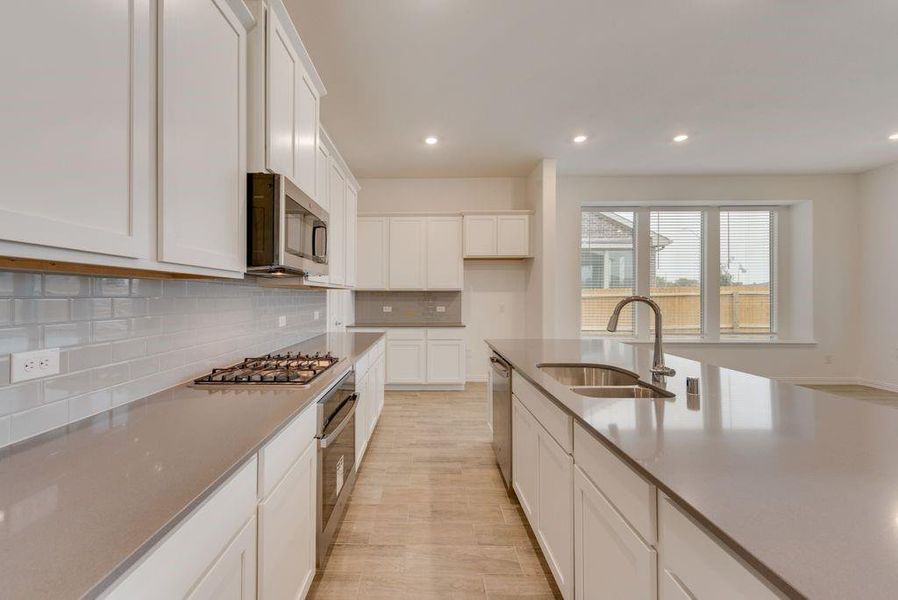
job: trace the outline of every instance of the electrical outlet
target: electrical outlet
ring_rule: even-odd
[[[287,323],[287,319],[285,315],[281,315],[278,319],[278,327],[285,327]]]
[[[436,308],[436,312],[439,313],[445,313],[446,311],[446,307],[444,306],[437,306]]]
[[[314,320],[319,320],[320,318],[320,311],[315,310],[313,316]]]
[[[13,383],[35,379],[57,374],[60,372],[59,361],[59,348],[11,354],[10,369],[10,382]]]
[[[498,311],[500,314],[504,314],[506,311],[506,306],[504,303],[500,303],[498,306]]]
[[[392,311],[392,307],[390,306],[383,306],[382,309],[384,313],[391,313]]]
[[[833,359],[832,355],[828,355],[830,354],[824,356],[824,364],[829,365],[831,365],[833,361]]]

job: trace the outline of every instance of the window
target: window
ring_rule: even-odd
[[[703,213],[695,210],[658,210],[649,212],[650,251],[649,295],[658,303],[664,316],[664,333],[677,335],[698,335],[702,333],[702,231]],[[654,321],[648,325],[654,332]]]
[[[720,331],[722,335],[769,334],[774,332],[773,321],[772,246],[774,215],[771,210],[720,210]]]
[[[608,321],[616,304],[623,298],[635,294],[635,232],[633,211],[607,212],[585,206],[581,213],[581,247],[580,260],[581,282],[581,329],[586,332],[606,331]],[[618,332],[631,334],[635,332],[632,305],[622,311],[619,323]]]
[[[585,333],[604,334],[614,306],[624,297],[635,294],[649,295],[661,306],[664,317],[664,334],[705,338],[761,336],[767,338],[776,333],[776,271],[777,217],[779,208],[739,207],[644,207],[625,209],[584,206],[581,211],[581,330]],[[654,321],[649,311],[634,311],[632,303],[622,313],[617,332],[643,339],[653,333]]]

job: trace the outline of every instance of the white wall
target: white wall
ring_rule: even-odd
[[[898,162],[869,172],[860,177],[860,286],[860,309],[855,321],[861,323],[862,338],[859,347],[859,377],[862,382],[875,386],[898,390],[898,299],[898,279],[893,271],[898,257]]]
[[[576,338],[579,334],[579,210],[582,203],[607,203],[683,201],[693,203],[727,201],[761,202],[792,201],[803,203],[793,213],[793,230],[799,232],[790,249],[793,259],[805,248],[813,250],[813,273],[796,273],[786,283],[793,294],[812,301],[794,303],[793,321],[804,319],[812,324],[816,345],[796,347],[777,346],[742,348],[727,346],[699,347],[669,346],[666,350],[677,354],[767,376],[787,379],[841,382],[856,378],[858,363],[855,350],[858,328],[857,310],[859,209],[858,204],[858,177],[851,175],[821,176],[716,176],[558,177],[557,250],[557,336]],[[810,244],[805,243],[811,230],[813,237]],[[813,319],[808,319],[808,310],[813,310]],[[890,256],[897,256],[893,244]],[[890,214],[898,215],[898,206]]]
[[[485,381],[488,367],[487,358],[488,354],[484,339],[520,337],[525,325],[525,309],[527,290],[527,264],[522,261],[465,261],[465,287],[462,297],[462,317],[466,327],[467,363],[468,380]],[[406,179],[360,179],[359,212],[437,212],[444,211],[526,209],[526,178],[492,178]]]

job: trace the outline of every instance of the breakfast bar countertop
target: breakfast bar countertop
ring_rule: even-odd
[[[558,340],[550,339],[487,340],[488,345],[511,364],[516,373],[526,378],[652,482],[790,597],[820,599],[895,598],[898,576],[898,409],[838,396],[667,354],[666,363],[678,372],[665,383],[673,399],[606,399],[581,396],[537,367],[544,363],[598,363],[636,372],[642,381],[651,382],[652,349],[605,339]],[[700,379],[700,397],[687,402],[685,382],[687,376]]]

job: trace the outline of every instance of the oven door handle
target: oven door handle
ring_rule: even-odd
[[[326,436],[319,438],[319,444],[320,448],[324,449],[333,444],[347,426],[353,417],[356,411],[356,405],[358,398],[358,394],[354,392],[344,404],[352,403],[352,407],[349,412],[335,429]]]

